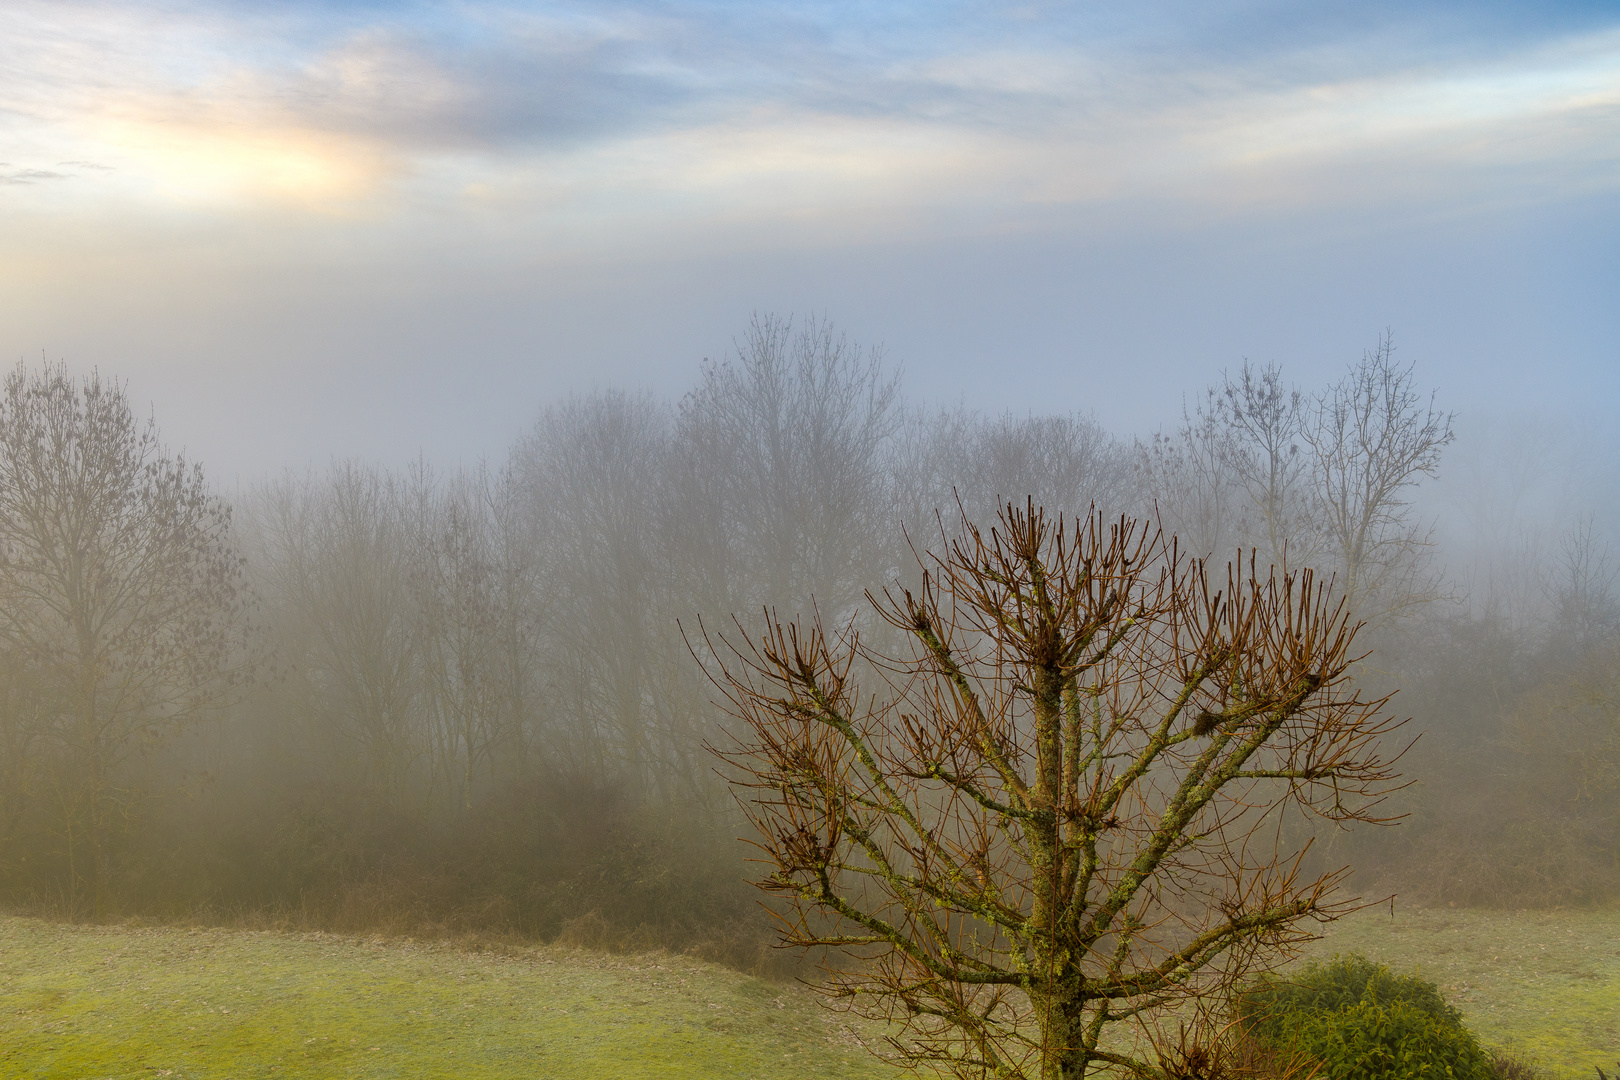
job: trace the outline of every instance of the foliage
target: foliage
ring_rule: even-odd
[[[1323,1080],[1486,1080],[1495,1074],[1491,1060],[1464,1026],[1459,1012],[1444,1001],[1435,985],[1416,976],[1401,976],[1363,957],[1352,955],[1309,965],[1286,976],[1265,976],[1238,997],[1238,1012],[1246,1034],[1266,1049],[1294,1052],[1321,1062]]]
[[[1297,1026],[1291,1046],[1301,1053],[1324,1063],[1323,1076],[1336,1080],[1487,1080],[1494,1075],[1490,1061],[1470,1034],[1460,1026],[1447,1025],[1408,1003],[1362,1000],[1335,1013],[1315,1015]]]
[[[1444,1024],[1461,1024],[1459,1012],[1445,1002],[1434,984],[1414,976],[1398,976],[1386,967],[1355,953],[1323,963],[1314,962],[1285,976],[1275,975],[1264,976],[1240,997],[1240,1013],[1254,1035],[1269,1042],[1279,1042],[1289,1018],[1303,1013],[1317,1014],[1337,1012],[1370,997],[1380,1003],[1403,1003]]]

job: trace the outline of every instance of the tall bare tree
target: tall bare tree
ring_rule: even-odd
[[[1214,418],[1225,434],[1223,449],[1232,472],[1246,494],[1249,516],[1244,533],[1249,542],[1261,547],[1272,562],[1312,565],[1319,531],[1311,458],[1305,451],[1305,435],[1312,402],[1296,388],[1287,385],[1277,364],[1257,368],[1246,361],[1236,376],[1224,375],[1220,389],[1208,399]]]
[[[886,444],[900,424],[897,376],[884,370],[879,353],[859,347],[822,320],[795,324],[790,318],[757,315],[731,360],[706,366],[698,386],[681,402],[679,437],[725,484],[722,519],[735,553],[733,563],[749,602],[805,605],[811,595],[833,612],[857,601],[868,576],[884,562],[887,553],[878,542],[888,517]]]
[[[512,643],[503,592],[510,582],[504,571],[490,476],[481,470],[452,478],[448,485],[426,484],[422,542],[415,560],[420,651],[426,684],[426,708],[433,718],[435,752],[434,777],[451,804],[463,811],[471,809],[479,776],[494,779],[499,756],[515,757],[522,743],[520,715],[513,714],[508,651]]]
[[[1131,462],[1128,450],[1092,417],[1083,414],[987,416],[962,409],[912,416],[897,452],[897,479],[907,523],[933,525],[933,508],[959,500],[971,516],[993,516],[1002,499],[1012,494],[1029,495],[1055,512],[1084,514],[1091,505],[1121,506],[1130,494]]]
[[[557,752],[573,757],[568,766],[578,774],[627,784],[644,795],[667,784],[670,741],[661,726],[657,692],[660,637],[669,633],[662,624],[661,546],[656,528],[661,475],[669,450],[669,409],[650,395],[605,391],[549,408],[514,457],[516,483],[523,499],[554,617],[544,642],[551,689],[573,728]]]
[[[76,899],[88,898],[98,918],[108,911],[112,841],[127,793],[121,788],[120,767],[141,747],[194,723],[227,701],[246,672],[245,617],[248,601],[241,559],[230,537],[230,509],[210,493],[200,468],[163,449],[154,422],[137,420],[122,386],[102,382],[97,374],[74,380],[61,365],[32,370],[20,365],[6,377],[0,405],[0,633],[12,661],[30,669],[53,699],[49,734],[65,752],[63,829]]]
[[[1285,383],[1280,367],[1248,364],[1209,388],[1174,431],[1156,435],[1137,452],[1143,480],[1163,522],[1196,552],[1218,552],[1253,546],[1269,561],[1334,570],[1336,583],[1360,614],[1378,623],[1440,594],[1428,564],[1433,529],[1414,515],[1413,491],[1421,481],[1437,476],[1442,451],[1452,440],[1451,415],[1436,410],[1433,396],[1418,392],[1413,365],[1397,364],[1388,334],[1339,380],[1317,394],[1307,394]]]
[[[253,569],[264,595],[288,678],[281,692],[292,697],[288,709],[333,770],[350,765],[375,806],[392,807],[404,801],[426,748],[421,714],[424,689],[413,583],[413,558],[418,537],[407,480],[355,463],[334,463],[324,480],[314,475],[285,478],[259,492],[254,512],[258,533]]]
[[[1228,552],[1245,541],[1248,508],[1242,483],[1232,470],[1231,435],[1221,414],[1219,391],[1210,387],[1201,402],[1189,410],[1184,402],[1182,424],[1171,432],[1158,432],[1138,448],[1138,465],[1142,490],[1152,502],[1152,511],[1190,550],[1201,553]]]
[[[1620,575],[1620,567],[1612,562],[1610,549],[1595,532],[1595,524],[1591,516],[1585,516],[1561,539],[1557,559],[1556,576],[1550,586],[1553,603],[1550,631],[1553,642],[1564,646],[1566,651],[1577,653],[1612,639],[1620,629],[1620,599],[1615,596],[1615,584]]]
[[[1316,416],[1303,433],[1313,455],[1317,502],[1325,542],[1336,556],[1345,592],[1361,610],[1395,613],[1437,593],[1434,583],[1425,576],[1424,556],[1431,546],[1431,528],[1412,517],[1411,491],[1423,478],[1436,476],[1442,451],[1453,439],[1451,414],[1436,410],[1434,394],[1418,391],[1413,365],[1396,362],[1392,338],[1388,334],[1318,400]]]
[[[59,703],[52,701],[27,650],[8,640],[0,648],[0,872],[9,877],[17,872],[27,857],[16,841],[26,815],[37,808],[44,785],[45,754],[60,712]]]
[[[1031,506],[1007,506],[989,533],[964,521],[959,539],[929,561],[920,591],[867,597],[912,646],[899,656],[873,652],[855,630],[769,620],[756,637],[711,642],[720,692],[742,727],[725,751],[768,869],[760,885],[782,899],[783,940],[797,946],[831,946],[863,961],[833,974],[826,991],[907,1028],[890,1046],[897,1057],[967,1075],[1076,1080],[1100,1065],[1156,1077],[1154,1066],[1103,1037],[1112,1024],[1152,1015],[1220,989],[1310,936],[1309,926],[1343,912],[1330,895],[1341,874],[1307,875],[1276,824],[1290,804],[1336,822],[1367,821],[1395,776],[1378,745],[1395,724],[1347,683],[1358,625],[1309,571],[1287,576],[1228,566],[1223,581],[1133,520],[1082,519],[1070,529]]]

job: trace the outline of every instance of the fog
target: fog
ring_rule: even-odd
[[[821,317],[758,314],[679,391],[598,388],[554,398],[502,453],[482,462],[338,460],[208,492],[204,472],[178,464],[117,383],[85,383],[62,368],[21,365],[7,383],[0,895],[9,906],[64,916],[191,916],[363,929],[462,930],[552,938],[588,924],[594,939],[673,945],[756,966],[769,933],[748,892],[734,806],[708,747],[725,737],[700,637],[811,613],[882,638],[863,594],[916,579],[919,555],[970,520],[991,522],[1000,499],[1031,500],[1056,515],[1146,516],[1219,565],[1239,552],[1328,575],[1366,625],[1360,679],[1424,734],[1402,765],[1412,782],[1387,807],[1401,825],[1325,835],[1322,857],[1353,863],[1356,884],[1426,901],[1521,907],[1594,904],[1620,896],[1620,779],[1613,676],[1620,639],[1620,465],[1611,431],[1533,414],[1453,413],[1451,393],[1398,338],[1372,331],[1360,358],[1309,382],[1288,367],[1239,363],[1161,392],[1180,417],[1148,432],[1112,429],[1091,413],[941,405],[893,362]],[[117,536],[149,536],[134,564],[107,547],[103,572],[148,584],[56,601],[52,539],[27,494],[68,482],[90,445],[133,447],[128,457],[169,476],[119,515]],[[95,420],[81,444],[49,441],[75,407]],[[98,653],[72,627],[109,627]],[[99,656],[88,700],[79,658]],[[71,612],[100,604],[107,612],[81,624]],[[79,445],[62,460],[29,448]]]
[[[1620,26],[1611,5],[1299,4],[1157,0],[1144,4],[818,5],[476,0],[452,5],[191,0],[7,0],[0,16],[0,610],[0,909],[66,921],[165,920],[685,950],[761,973],[789,969],[753,887],[746,821],[714,749],[732,737],[710,644],[812,616],[881,650],[903,644],[867,594],[916,587],[928,555],[1012,503],[1065,519],[1138,517],[1223,577],[1227,560],[1313,571],[1362,623],[1353,677],[1369,700],[1391,693],[1403,786],[1356,829],[1279,813],[1280,852],[1309,845],[1309,874],[1348,868],[1351,894],[1487,909],[1595,908],[1620,899],[1620,207]]]

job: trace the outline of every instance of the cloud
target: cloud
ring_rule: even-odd
[[[43,181],[63,180],[70,178],[67,174],[46,170],[25,168],[21,169],[10,168],[8,163],[0,162],[0,184],[13,185],[31,184]]]
[[[675,388],[751,307],[826,310],[868,339],[887,339],[936,394],[1019,408],[1061,400],[1139,427],[1170,417],[1177,393],[1242,355],[1339,364],[1390,323],[1455,392],[1555,399],[1580,377],[1586,401],[1613,383],[1616,186],[1620,181],[1620,35],[1611,10],[1458,4],[1311,5],[1260,0],[1145,1],[1130,5],[751,2],[366,3],[10,0],[0,6],[0,175],[21,179],[0,186],[0,326],[16,356],[37,350],[142,376],[162,409],[188,409],[206,459],[242,466],[379,447],[408,454],[422,439],[453,453],[498,446],[540,396],[605,378]]]
[[[277,85],[267,85],[263,91],[313,127],[389,140],[414,153],[490,152],[563,147],[622,136],[671,122],[694,92],[678,72],[653,70],[638,57],[639,44],[626,28],[612,25],[527,25],[493,41],[447,44],[401,28],[363,31],[317,55]]]
[[[41,160],[105,161],[112,170],[75,188],[75,198],[219,213],[263,211],[419,222],[428,231],[492,213],[575,243],[684,242],[725,223],[767,222],[819,235],[1047,226],[1062,208],[1172,207],[1176,213],[1442,199],[1448,208],[1614,187],[1620,132],[1620,32],[1557,10],[1533,28],[1501,17],[1467,25],[1448,7],[1364,8],[1362,20],[1264,4],[1145,4],[1131,18],[1064,7],[835,9],[791,4],[597,4],[287,7],[20,4],[3,17],[13,48],[0,87],[12,105],[0,133]]]

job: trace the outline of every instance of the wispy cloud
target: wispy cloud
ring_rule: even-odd
[[[7,162],[0,162],[0,184],[15,185],[31,184],[46,181],[63,180],[69,178],[68,174],[46,170],[34,169],[12,169]]]
[[[1587,190],[1620,184],[1620,30],[1573,18],[1434,44],[1460,17],[1448,8],[1372,9],[1361,28],[1294,15],[1292,32],[1273,6],[1144,6],[1133,22],[1040,5],[969,10],[899,6],[861,11],[811,5],[603,4],[243,8],[19,3],[3,17],[12,47],[0,73],[0,133],[15,150],[14,184],[47,177],[50,162],[77,158],[110,166],[73,196],[221,210],[270,207],[326,215],[514,213],[576,233],[697,228],[715,220],[886,221],[899,230],[926,208],[956,206],[963,227],[992,227],[1069,207],[1155,200],[1187,208],[1389,199],[1547,197],[1550,183]],[[1195,45],[1180,27],[1201,20]]]

